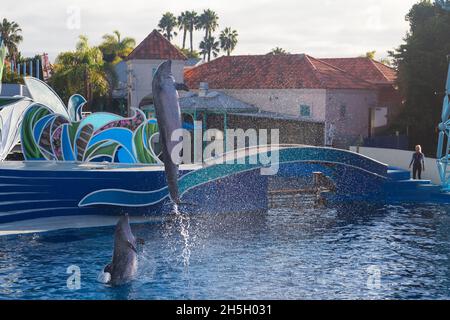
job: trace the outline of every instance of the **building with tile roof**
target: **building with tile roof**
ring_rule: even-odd
[[[270,55],[224,56],[184,72],[185,82],[190,88],[197,89],[200,82],[206,82],[211,89],[222,91],[249,104],[256,106],[264,113],[273,113],[302,120],[321,122],[325,125],[328,144],[343,147],[359,142],[363,138],[369,137],[387,126],[392,118],[387,118],[395,114],[400,104],[399,95],[394,85],[396,74],[395,70],[372,60],[364,58],[347,59],[317,59],[305,54]]]
[[[349,89],[373,89],[372,84],[362,79],[357,78],[346,72],[320,60],[304,54],[296,54],[294,55],[267,55],[225,56],[185,71],[186,82],[187,86],[195,87],[200,82],[207,82],[210,88],[221,89],[338,89],[344,88]]]
[[[320,59],[323,61],[333,65],[340,69],[345,71],[352,75],[363,79],[371,83],[376,87],[377,97],[377,107],[371,110],[372,114],[370,118],[370,127],[373,128],[373,134],[376,134],[380,126],[378,122],[383,123],[383,117],[387,118],[387,123],[397,118],[402,106],[402,99],[396,85],[397,76],[397,72],[395,69],[380,62],[366,57],[358,57],[356,58],[330,58]]]
[[[361,78],[371,83],[378,85],[393,85],[395,82],[397,77],[397,73],[395,69],[375,60],[369,58],[363,57],[358,57],[356,58],[321,58],[320,60],[336,67],[347,72],[356,77]]]
[[[172,70],[176,81],[182,83],[183,81],[183,70],[187,57],[176,47],[156,30],[154,30],[126,57],[127,69],[127,78],[128,94],[127,98],[129,107],[138,107],[144,98],[151,97],[153,75],[159,65],[166,60],[172,60]]]
[[[126,60],[168,60],[168,59],[175,60],[187,60],[186,56],[168,40],[155,29],[127,56]]]

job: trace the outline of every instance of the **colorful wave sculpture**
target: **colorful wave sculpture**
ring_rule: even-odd
[[[26,160],[72,161],[81,162],[101,162],[106,161],[116,163],[134,164],[138,163],[147,164],[161,163],[158,157],[158,145],[157,140],[158,128],[156,119],[147,119],[144,113],[138,109],[133,109],[134,113],[131,117],[125,118],[115,114],[101,112],[92,114],[82,119],[78,116],[77,107],[68,108],[76,110],[69,117],[54,112],[44,104],[34,103],[26,110],[21,128],[21,139],[23,155]],[[81,108],[84,100],[73,102]]]

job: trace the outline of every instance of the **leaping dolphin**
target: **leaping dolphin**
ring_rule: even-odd
[[[130,228],[128,214],[120,217],[115,230],[114,246],[112,262],[105,267],[102,274],[99,277],[99,281],[104,282],[113,286],[123,285],[132,280],[137,272],[138,262],[136,244],[136,240]]]
[[[174,77],[171,71],[171,60],[167,60],[158,67],[154,75],[152,83],[152,90],[154,106],[159,129],[160,141],[165,171],[170,197],[175,204],[180,204],[180,200],[178,186],[178,165],[181,161],[180,155],[173,155],[172,152],[177,144],[180,143],[181,137],[180,140],[172,140],[172,133],[182,128],[181,117],[181,113],[178,98],[179,98],[177,89],[187,90],[187,87],[182,84],[176,84]]]

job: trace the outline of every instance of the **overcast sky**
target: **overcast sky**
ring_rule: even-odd
[[[408,25],[404,18],[409,9],[418,0],[211,0],[160,0],[120,0],[8,0],[2,1],[0,18],[17,21],[22,26],[24,39],[19,48],[25,56],[48,52],[52,61],[60,51],[73,50],[79,33],[88,36],[92,44],[100,44],[102,35],[117,29],[125,36],[134,37],[138,43],[156,27],[161,16],[165,11],[170,11],[177,15],[183,10],[195,10],[199,12],[207,8],[214,10],[219,16],[219,31],[228,26],[238,31],[239,42],[233,54],[265,54],[278,45],[292,53],[307,53],[316,57],[342,57],[357,56],[376,49],[378,58],[387,56],[386,51],[398,46],[408,30]],[[197,44],[204,33],[199,31],[194,34],[194,40]],[[174,41],[181,46],[181,37],[179,36]]]

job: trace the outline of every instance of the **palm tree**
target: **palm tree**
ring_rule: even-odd
[[[170,41],[171,41],[172,37],[177,35],[177,34],[174,30],[177,26],[177,19],[172,13],[168,12],[166,12],[162,17],[158,24],[159,30],[159,31],[164,33],[162,34]]]
[[[21,34],[22,30],[16,22],[12,21],[11,22],[4,18],[0,24],[0,35],[3,40],[4,44],[8,50],[8,56],[15,61],[18,53],[18,45],[23,39]]]
[[[279,47],[276,47],[272,49],[269,53],[269,54],[276,55],[285,55],[290,53],[285,50]]]
[[[3,75],[3,71],[6,54],[6,48],[3,43],[1,36],[0,38],[0,92],[1,94],[1,90]],[[6,73],[5,76],[6,78]]]
[[[229,26],[221,32],[220,37],[220,45],[221,49],[228,53],[227,54],[229,57],[231,53],[235,48],[237,44],[238,40],[237,41],[238,34],[236,30],[232,30]]]
[[[218,21],[219,17],[218,16],[215,12],[210,9],[207,9],[200,15],[199,20],[197,26],[198,29],[205,29],[205,36],[204,38],[205,40],[211,37],[212,32],[216,30],[218,26]]]
[[[209,62],[211,58],[211,53],[215,57],[217,57],[220,51],[220,43],[215,38],[211,36],[201,41],[200,45],[201,53],[203,56],[203,60],[205,60],[206,55],[207,57],[207,61]]]
[[[78,92],[83,92],[89,104],[91,103],[95,95],[105,95],[108,91],[108,81],[104,69],[104,63],[102,53],[98,47],[93,47],[89,46],[87,36],[80,36],[75,51],[59,53],[55,61],[54,70],[49,82],[61,96],[67,99],[71,95]]]
[[[183,33],[183,38],[182,45],[182,49],[185,49],[186,40],[187,34],[189,27],[189,22],[187,16],[189,12],[190,11],[183,11],[178,18],[178,25],[180,32],[182,29]]]
[[[134,38],[128,37],[122,38],[119,31],[115,30],[112,34],[106,34],[103,36],[103,40],[99,47],[103,54],[103,58],[106,62],[115,63],[119,62],[119,61],[124,59],[134,48],[136,43]]]
[[[186,21],[187,23],[188,29],[190,36],[190,52],[192,53],[194,52],[193,45],[193,34],[194,30],[198,24],[199,18],[196,12],[194,11],[186,11],[185,13],[186,17]]]
[[[106,34],[102,37],[104,41],[100,44],[99,48],[102,52],[104,61],[103,68],[108,85],[108,101],[110,106],[112,103],[112,98],[114,89],[118,87],[118,76],[115,68],[116,64],[125,59],[134,48],[136,43],[134,39],[129,37],[122,38],[119,31],[115,30],[112,34]]]

